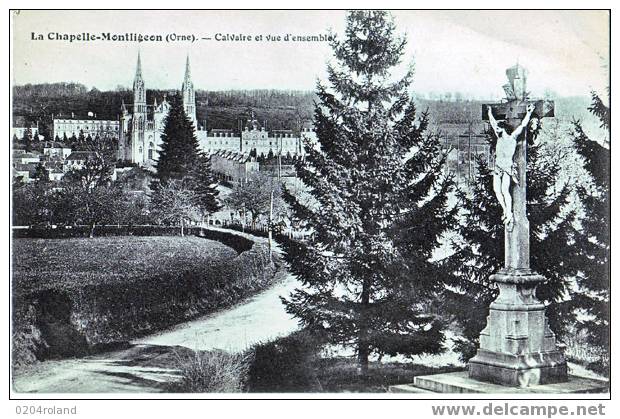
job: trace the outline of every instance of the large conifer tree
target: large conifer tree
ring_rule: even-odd
[[[178,94],[170,97],[170,105],[168,113],[164,123],[164,128],[161,138],[161,144],[159,152],[159,156],[156,165],[156,175],[158,180],[164,183],[171,179],[181,179],[187,176],[193,171],[199,160],[200,154],[198,141],[195,135],[193,123],[184,110],[181,99]]]
[[[194,205],[204,214],[215,212],[219,207],[217,201],[218,192],[216,188],[217,183],[212,173],[209,158],[200,151],[198,141],[195,134],[193,122],[186,114],[180,96],[176,95],[171,98],[169,111],[165,123],[159,155],[156,165],[156,173],[157,181],[151,185],[155,194],[161,192],[160,187],[166,185],[171,179],[181,182],[192,191]],[[154,202],[159,198],[154,195]]]
[[[576,121],[573,124],[573,141],[578,153],[583,157],[585,170],[591,175],[591,183],[578,186],[577,190],[584,212],[576,242],[579,248],[578,256],[574,261],[579,273],[577,279],[579,287],[584,291],[578,295],[579,305],[589,315],[581,319],[578,325],[581,330],[587,331],[590,342],[600,349],[609,361],[610,335],[610,188],[610,147],[609,136],[598,141],[592,140],[584,131],[580,122]],[[605,105],[597,94],[592,92],[592,104],[589,109],[601,121],[601,126],[609,135],[610,125],[610,107]]]
[[[458,192],[461,220],[457,227],[457,237],[452,244],[455,253],[444,261],[447,269],[453,273],[452,281],[445,292],[447,312],[452,313],[463,330],[463,338],[458,341],[456,347],[465,362],[476,353],[480,331],[485,327],[490,304],[497,297],[498,289],[489,277],[504,266],[504,225],[502,221],[502,210],[493,190],[493,172],[484,161],[478,160],[478,172],[469,192],[462,190]],[[533,140],[528,143],[527,166],[527,214],[530,224],[531,268],[546,278],[546,282],[537,288],[537,297],[548,305],[547,314],[552,330],[561,337],[575,320],[570,285],[575,273],[572,261],[577,251],[573,243],[575,211],[568,206],[571,194],[571,185],[561,180],[560,165],[564,153],[554,144]],[[496,139],[490,132],[487,138],[494,148]],[[533,139],[537,137],[537,132],[528,137]]]
[[[413,74],[411,67],[402,79],[392,80],[391,74],[401,62],[406,40],[395,36],[395,26],[391,17],[384,11],[353,11],[347,15],[345,39],[332,41],[336,64],[327,66],[330,88],[318,83],[318,102],[315,107],[315,128],[319,144],[306,143],[306,159],[297,164],[298,175],[309,188],[314,203],[301,203],[290,194],[284,193],[295,214],[313,233],[310,241],[286,245],[287,259],[293,272],[304,284],[285,302],[287,310],[298,318],[303,326],[320,329],[330,342],[356,348],[361,375],[367,375],[369,356],[373,353],[381,355],[436,353],[442,350],[441,325],[426,311],[425,300],[440,287],[441,275],[429,260],[441,234],[452,223],[453,213],[446,209],[446,196],[451,182],[441,177],[442,158],[437,138],[425,134],[427,119],[425,113],[418,119],[408,90]]]

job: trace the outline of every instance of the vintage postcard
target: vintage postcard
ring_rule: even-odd
[[[140,397],[235,398],[407,398],[448,399],[463,392],[517,398],[531,395],[578,398],[577,393],[610,397],[610,10],[12,10],[11,15],[11,397],[115,397],[131,393]],[[503,405],[461,414],[494,415]],[[565,413],[571,416],[591,407],[571,405]]]

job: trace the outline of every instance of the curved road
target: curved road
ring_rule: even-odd
[[[165,384],[178,377],[176,370],[168,368],[177,356],[188,353],[187,349],[198,350],[220,349],[230,351],[242,351],[254,344],[288,334],[297,329],[297,322],[285,312],[279,296],[287,296],[299,284],[292,275],[285,274],[280,282],[233,307],[177,326],[172,329],[133,341],[128,348],[103,353],[85,358],[42,362],[18,373],[13,380],[14,392],[56,393],[160,392],[165,390]]]

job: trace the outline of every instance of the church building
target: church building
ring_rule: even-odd
[[[152,105],[147,105],[146,96],[146,88],[142,73],[140,56],[138,53],[136,72],[133,84],[133,104],[127,106],[123,102],[120,119],[120,130],[118,151],[119,159],[129,161],[144,167],[153,167],[156,163],[165,121],[170,106],[165,97],[160,105],[155,98]],[[195,94],[191,76],[189,56],[187,57],[185,74],[182,86],[182,99],[185,112],[197,127],[195,98]]]
[[[241,132],[225,129],[213,129],[209,131],[198,126],[194,85],[191,79],[190,61],[187,57],[184,79],[181,88],[182,101],[185,112],[193,122],[196,136],[202,151],[209,155],[222,151],[232,152],[247,156],[263,156],[279,154],[283,156],[302,156],[304,153],[302,137],[315,141],[316,136],[308,124],[302,125],[298,132],[287,130],[267,131],[253,116]],[[118,158],[148,168],[153,168],[158,158],[158,151],[162,142],[161,137],[170,105],[165,96],[159,105],[155,98],[152,104],[147,104],[145,83],[142,74],[140,54],[138,54],[136,72],[133,84],[133,105],[122,104],[120,119],[118,150]]]

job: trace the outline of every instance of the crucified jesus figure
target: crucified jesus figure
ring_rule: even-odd
[[[508,230],[512,229],[513,221],[512,198],[510,194],[510,188],[511,180],[517,185],[519,185],[519,179],[517,169],[513,159],[517,143],[517,139],[529,122],[535,106],[529,103],[525,116],[518,127],[508,135],[506,128],[511,128],[505,123],[498,123],[495,119],[489,106],[488,111],[489,121],[497,138],[493,185],[494,191],[503,211],[503,215],[502,219]]]

